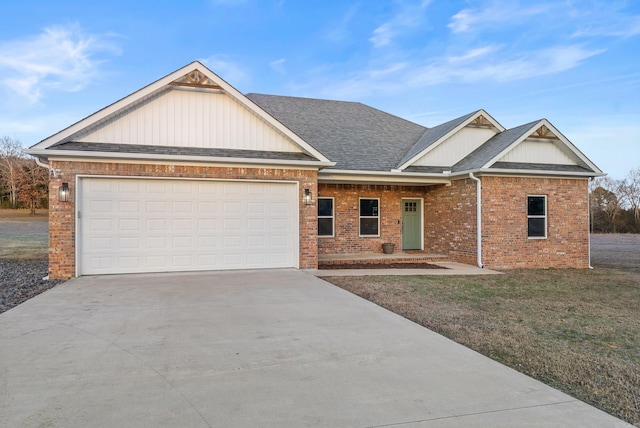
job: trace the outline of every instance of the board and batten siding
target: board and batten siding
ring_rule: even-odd
[[[472,128],[468,127],[462,129],[417,160],[413,165],[420,166],[452,166],[476,149],[496,134],[495,130],[484,128]]]
[[[576,165],[579,163],[577,157],[573,154],[559,147],[560,143],[557,144],[553,141],[548,141],[531,139],[527,139],[519,144],[503,156],[499,161],[506,162],[513,162],[536,163],[563,165]]]
[[[99,128],[76,140],[81,142],[129,144],[161,146],[214,148],[287,152],[300,153],[301,149],[264,120],[249,110],[229,95],[217,92],[179,89],[174,88],[150,100]]]

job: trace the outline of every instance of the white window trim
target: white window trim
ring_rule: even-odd
[[[547,195],[542,195],[528,194],[526,202],[527,204],[527,239],[537,240],[542,239],[547,239],[548,237],[547,199]],[[528,215],[528,197],[542,197],[544,200],[544,215]],[[528,220],[535,218],[544,218],[544,236],[529,236],[529,229]]]
[[[358,227],[359,237],[367,238],[369,237],[373,238],[376,237],[380,237],[380,210],[381,212],[380,198],[368,197],[361,197],[358,201]],[[377,217],[371,216],[362,216],[360,212],[360,200],[378,200],[378,213]],[[371,234],[361,235],[361,219],[363,218],[369,219],[373,218],[377,218],[378,227],[377,227],[379,233],[375,235]]]
[[[334,232],[330,235],[320,235],[318,232],[318,238],[331,238],[335,237],[335,198],[333,197],[322,197],[318,196],[317,199],[319,205],[319,200],[322,199],[331,199],[332,201],[332,215],[330,216],[322,216],[318,215],[317,217],[318,219],[322,219],[331,218],[332,222],[332,232]]]

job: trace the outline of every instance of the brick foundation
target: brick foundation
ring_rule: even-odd
[[[299,230],[300,234],[299,247],[299,265],[301,269],[316,269],[318,264],[317,251],[317,227],[316,206],[302,204],[302,194],[305,189],[310,189],[313,195],[317,195],[317,171],[296,169],[251,167],[247,168],[237,167],[169,165],[158,164],[112,163],[61,161],[51,161],[51,166],[60,172],[59,176],[51,180],[50,186],[49,225],[49,278],[54,279],[67,279],[75,276],[76,265],[75,254],[75,223],[76,175],[104,175],[121,176],[183,178],[275,180],[297,181],[299,185]],[[70,202],[58,202],[58,189],[64,181],[72,186]]]

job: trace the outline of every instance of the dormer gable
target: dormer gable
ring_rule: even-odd
[[[495,135],[505,129],[483,109],[475,112],[427,130],[404,159],[398,169],[402,170],[411,166],[435,166],[450,167],[455,164]]]
[[[600,169],[594,164],[545,118],[533,124],[524,135],[513,142],[484,165],[485,168],[503,168],[507,166],[511,168],[520,168],[548,166],[547,170],[553,170],[554,166],[573,167],[581,168],[598,173],[602,173]]]

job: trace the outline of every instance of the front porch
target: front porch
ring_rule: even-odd
[[[368,252],[366,253],[340,254],[321,254],[318,258],[318,269],[331,269],[336,266],[343,265],[352,265],[371,264],[380,265],[403,264],[418,264],[423,263],[426,265],[431,264],[446,263],[451,261],[447,255],[430,253],[422,251],[403,251],[390,254]]]

